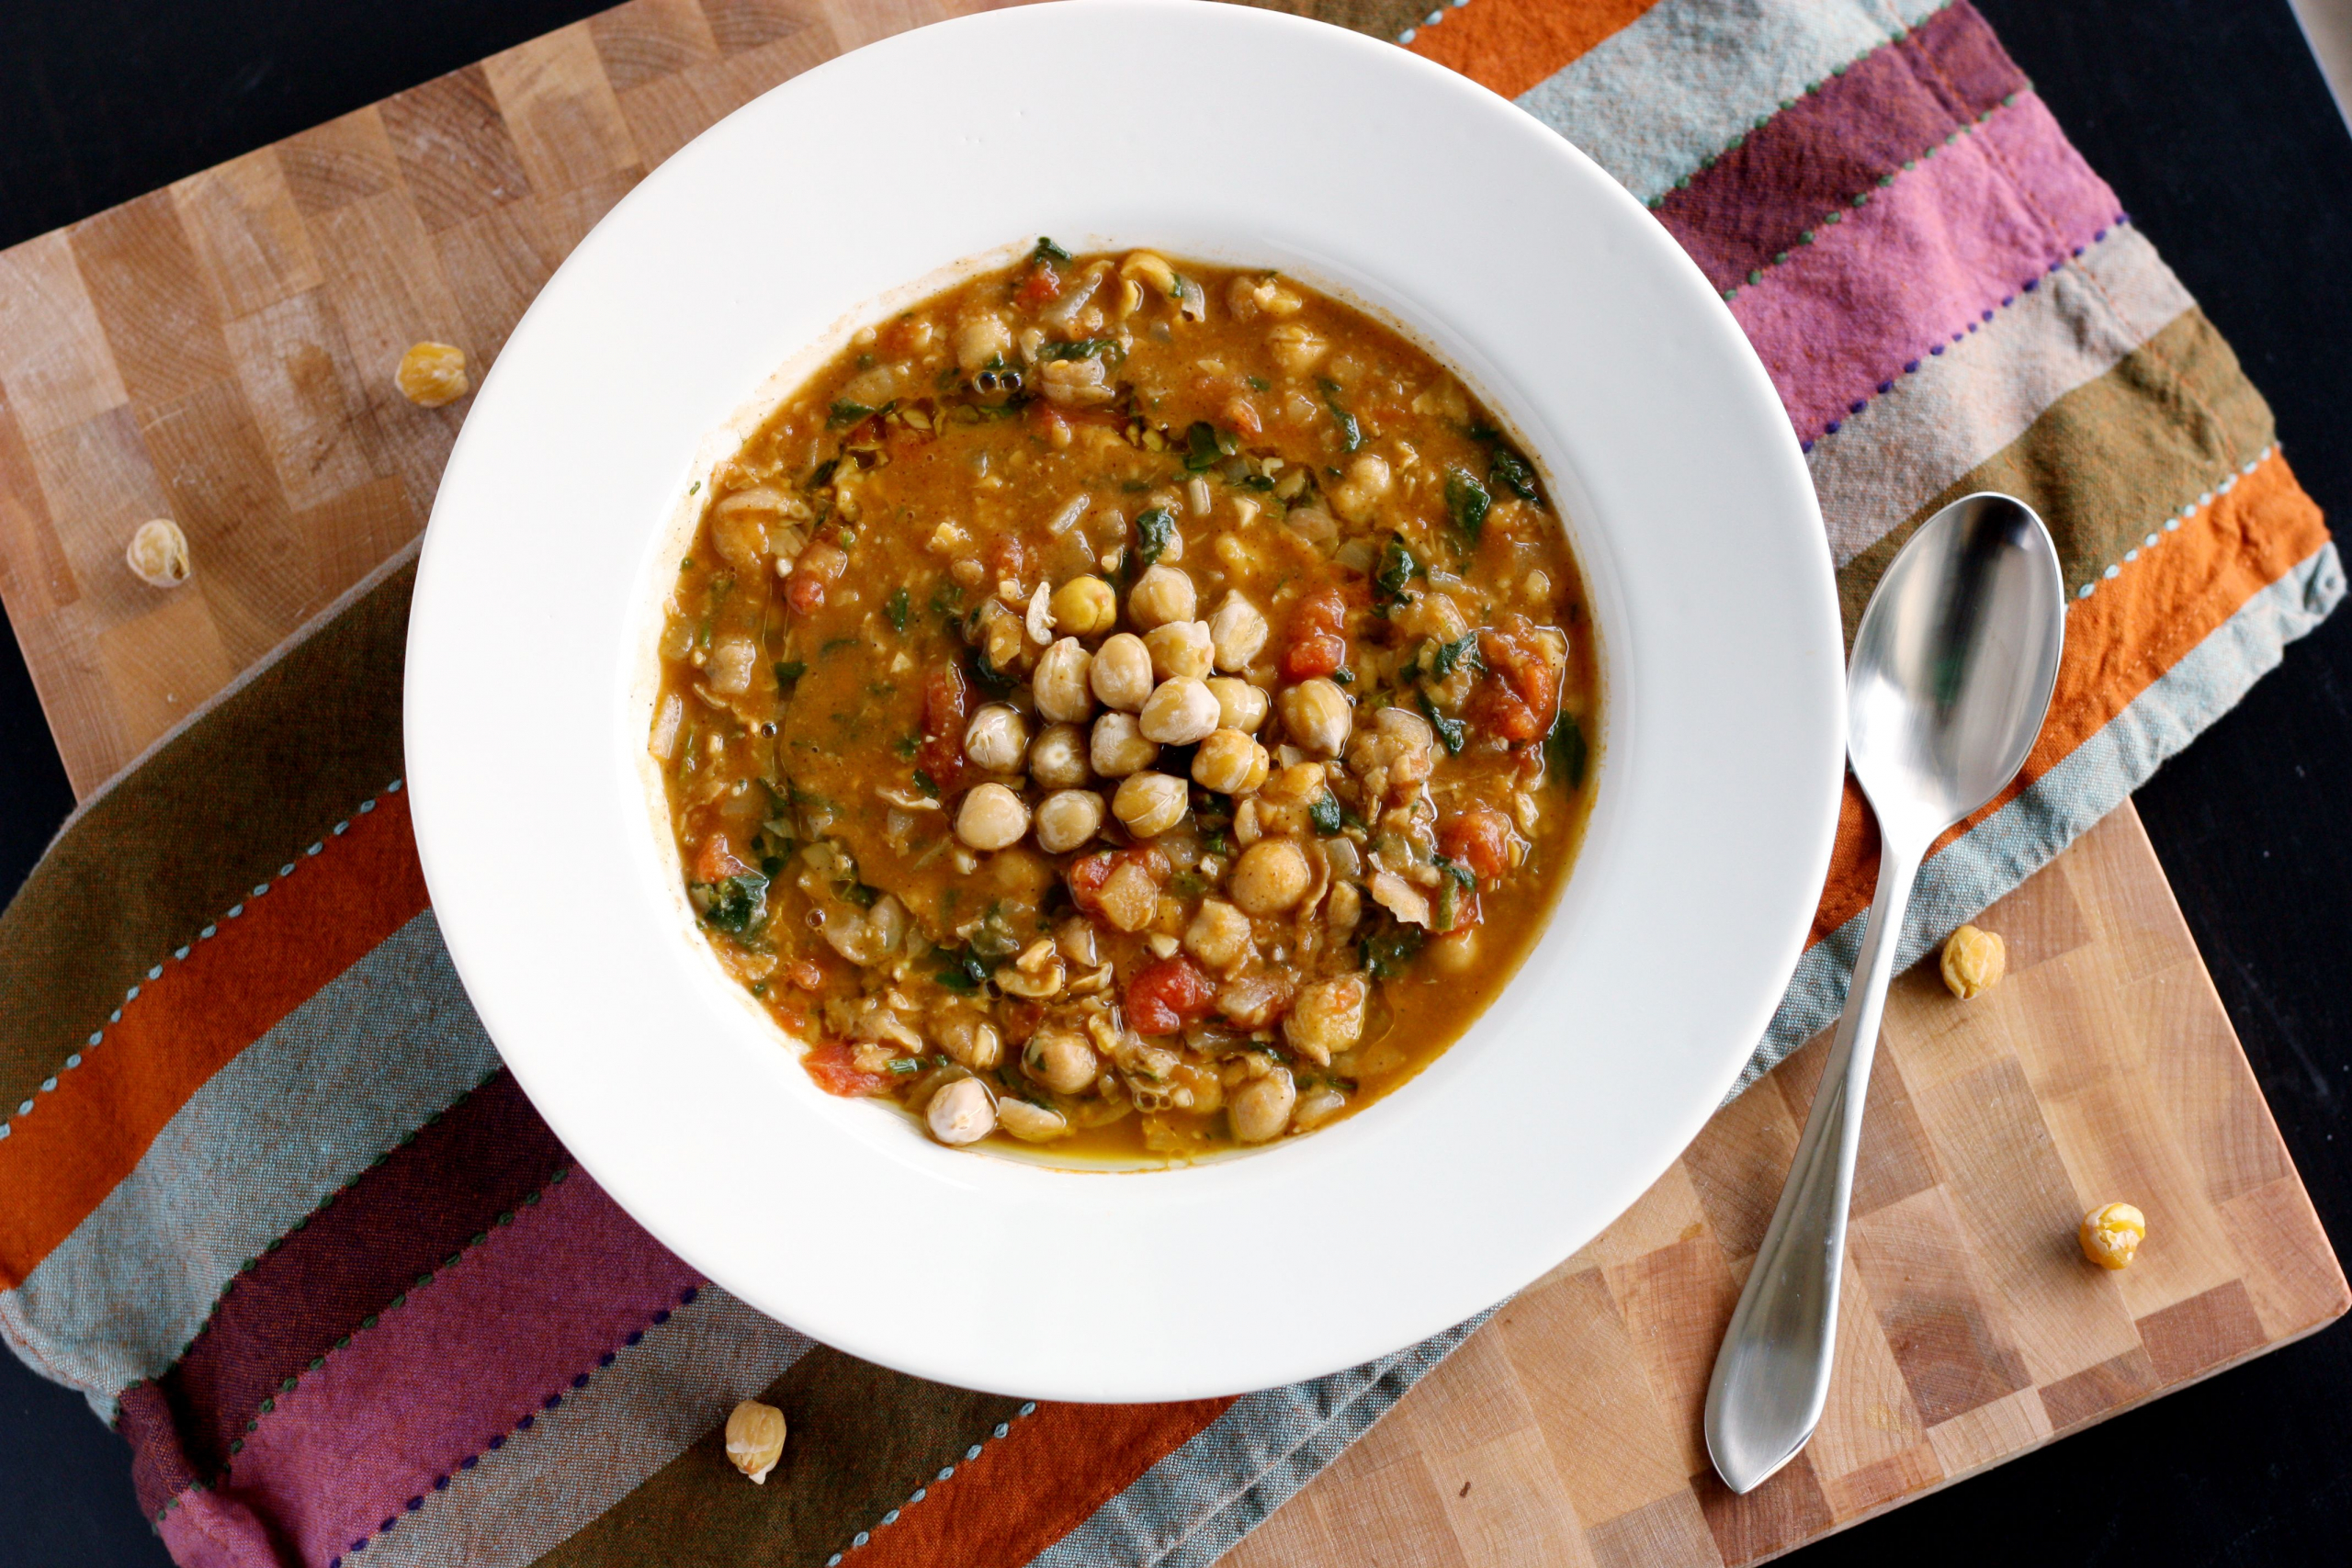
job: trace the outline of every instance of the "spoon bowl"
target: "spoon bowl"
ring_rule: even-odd
[[[2001,790],[2024,764],[2054,688],[2063,640],[2064,598],[2058,560],[2048,531],[2030,509],[2007,496],[1987,492],[1968,496],[1941,510],[1905,546],[1875,591],[1858,630],[1849,663],[1849,756],[1885,832],[1895,824],[1934,835],[1975,811]]]
[[[1751,1492],[1801,1450],[1822,1417],[1832,1368],[1844,1239],[1871,1059],[1911,886],[1936,838],[1994,798],[2025,763],[2045,719],[2063,650],[2065,604],[2059,562],[2047,529],[2029,506],[1987,491],[1962,498],[1939,511],[1903,547],[1874,592],[1858,629],[1849,668],[1849,758],[1882,829],[1879,878],[1852,983],[1786,1184],[1719,1351],[1709,1387],[1703,1427],[1711,1458],[1734,1493]]]

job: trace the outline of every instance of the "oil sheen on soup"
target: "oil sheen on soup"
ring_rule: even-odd
[[[687,897],[721,963],[803,1047],[806,1070],[829,1092],[896,1101],[947,1145],[1041,1145],[1069,1163],[1169,1163],[1313,1133],[1395,1089],[1462,1033],[1520,964],[1570,867],[1587,814],[1600,689],[1583,582],[1539,475],[1486,410],[1430,355],[1361,311],[1281,276],[1152,254],[1073,255],[1045,241],[1018,265],[969,279],[858,334],[715,471],[668,602],[650,750],[662,767]]]

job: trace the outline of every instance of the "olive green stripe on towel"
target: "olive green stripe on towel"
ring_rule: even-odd
[[[724,1458],[718,1409],[708,1412],[714,1428],[564,1543],[537,1560],[541,1568],[737,1568],[753,1562],[783,1568],[819,1568],[937,1478],[1017,1415],[1021,1401],[959,1390],[892,1372],[820,1345],[795,1363],[759,1396],[784,1412],[792,1429],[780,1467],[761,1488],[748,1485]]]
[[[713,1474],[756,1503],[780,1503],[788,1467],[758,1489],[745,1483],[709,1439],[737,1401],[769,1388],[814,1348],[807,1337],[771,1321],[718,1287],[705,1285],[693,1303],[680,1307],[556,1407],[539,1412],[532,1427],[470,1468],[460,1468],[397,1529],[375,1537],[359,1561],[368,1568],[498,1568],[524,1562],[554,1549],[691,1449]],[[822,1439],[822,1434],[797,1433],[804,1448]]]
[[[0,1117],[35,1091],[123,1000],[126,990],[245,896],[400,776],[401,671],[414,558],[406,554],[357,587],[79,807],[0,919],[0,1016],[11,1021],[0,1042]]]
[[[2044,518],[2057,543],[2068,593],[2091,580],[2272,444],[2275,431],[2269,409],[2242,373],[2234,355],[2200,310],[2190,309],[2103,375],[2060,398],[2012,443],[1956,479],[1837,572],[1848,640],[1871,592],[1900,547],[1941,504],[1979,490],[1999,491],[2022,498]]]

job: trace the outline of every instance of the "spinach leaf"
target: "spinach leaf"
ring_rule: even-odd
[[[878,412],[874,408],[846,400],[839,400],[831,405],[827,421],[828,428],[837,429],[856,423]]]
[[[1336,796],[1328,791],[1308,806],[1309,818],[1318,835],[1327,837],[1338,834],[1341,829],[1341,807]]]
[[[1217,433],[1208,422],[1194,422],[1188,429],[1186,439],[1187,451],[1183,466],[1190,473],[1204,473],[1224,456]]]
[[[1159,560],[1175,531],[1176,525],[1174,515],[1164,508],[1154,507],[1139,514],[1134,522],[1138,544],[1128,558],[1128,578],[1131,583],[1144,570]]]
[[[1412,577],[1422,573],[1422,568],[1398,536],[1391,536],[1385,545],[1376,563],[1374,577],[1376,599],[1385,609],[1407,598],[1407,588]]]
[[[716,929],[740,934],[765,916],[769,878],[758,873],[748,871],[708,886],[710,902],[704,913],[707,922]]]
[[[1532,466],[1520,455],[1507,447],[1498,447],[1493,454],[1488,478],[1491,482],[1530,503],[1540,503]]]
[[[1459,755],[1466,743],[1466,724],[1464,720],[1447,717],[1438,711],[1425,692],[1417,693],[1422,713],[1431,725],[1440,741],[1449,755]]]
[[[1374,980],[1386,979],[1401,975],[1420,951],[1426,937],[1419,928],[1385,919],[1360,942],[1360,951],[1363,967]]]
[[[1449,466],[1446,479],[1446,502],[1454,525],[1474,547],[1478,543],[1486,518],[1491,505],[1491,495],[1474,475],[1458,466]]]
[[[1574,716],[1564,712],[1559,715],[1545,742],[1547,765],[1554,777],[1571,793],[1581,786],[1589,760],[1589,747],[1578,722]]]
[[[903,635],[907,626],[910,610],[910,600],[907,590],[902,586],[894,591],[887,602],[886,613],[895,631]]]
[[[804,481],[804,488],[812,490],[821,488],[831,480],[838,467],[841,459],[837,456],[820,462]]]
[[[1441,682],[1450,677],[1458,668],[1483,669],[1483,658],[1478,647],[1479,633],[1474,630],[1453,642],[1435,644],[1430,665],[1430,679]]]
[[[1032,262],[1052,262],[1069,263],[1072,258],[1071,254],[1047,237],[1040,236],[1032,254]]]
[[[808,666],[803,660],[778,661],[772,667],[778,687],[791,687],[807,672]]]
[[[979,958],[967,949],[943,948],[938,952],[949,965],[933,976],[938,983],[953,990],[968,995],[980,989],[989,979],[989,971]]]
[[[912,782],[919,792],[928,798],[937,799],[942,795],[941,788],[930,773],[925,769],[918,768],[912,771]]]
[[[1327,409],[1341,436],[1343,452],[1355,453],[1363,443],[1359,421],[1337,400],[1340,389],[1335,381],[1325,378],[1319,384],[1324,392]]]

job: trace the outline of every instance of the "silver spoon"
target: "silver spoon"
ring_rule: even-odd
[[[1751,1492],[1797,1454],[1822,1418],[1830,1378],[1849,1206],[1872,1058],[1909,893],[1927,852],[1940,834],[1993,798],[2020,769],[2041,727],[2055,682],[2064,640],[2064,600],[2056,552],[2042,521],[2021,502],[1988,491],[1959,499],[1928,520],[1897,555],[1865,609],[1849,664],[1849,760],[1883,836],[1878,883],[1849,994],[1786,1184],[1714,1362],[1704,1414],[1704,1434],[1715,1467],[1735,1494]]]

